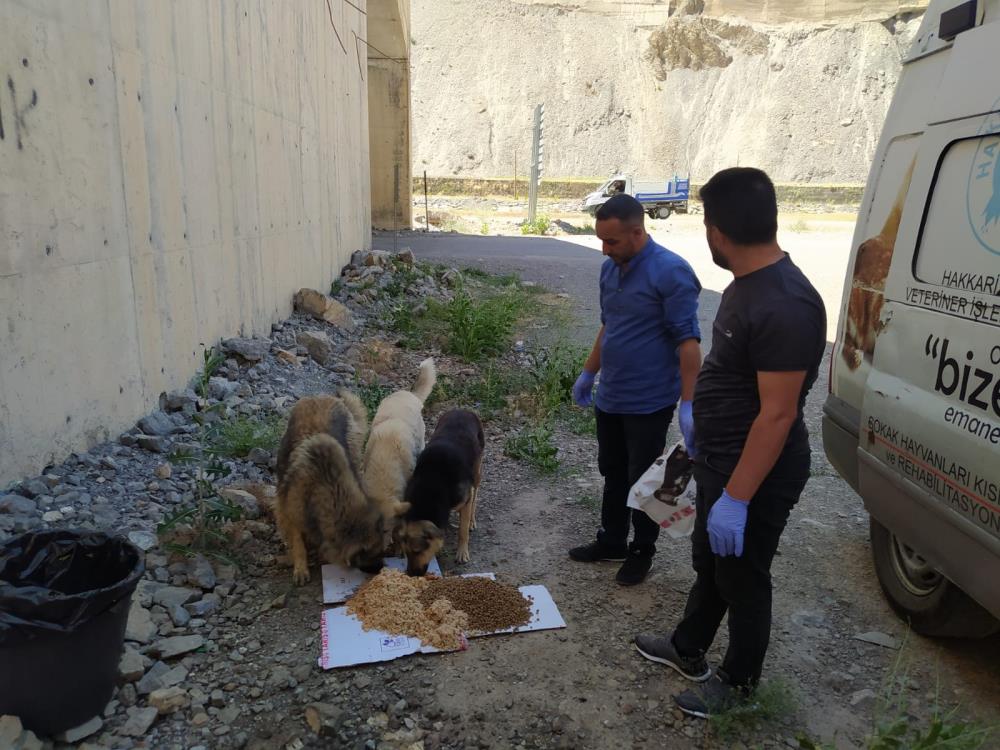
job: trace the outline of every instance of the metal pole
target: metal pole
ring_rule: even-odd
[[[397,251],[398,227],[399,199],[400,195],[399,184],[399,165],[397,162],[394,166],[394,228],[393,247],[394,255]]]
[[[528,218],[529,222],[534,222],[536,218],[538,190],[538,179],[541,120],[541,105],[536,105],[534,116],[532,155],[530,172]]]
[[[425,203],[425,231],[429,233],[429,221],[428,198],[428,188],[427,173],[424,169],[423,176],[424,193]]]
[[[518,197],[517,186],[517,152],[515,148],[514,155],[514,201],[516,202]]]

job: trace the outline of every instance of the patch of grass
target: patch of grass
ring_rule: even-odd
[[[466,290],[460,290],[446,307],[446,315],[448,326],[448,336],[444,346],[448,353],[455,354],[470,362],[478,361],[487,356],[499,354],[509,345],[514,324],[520,316],[516,295],[503,293],[480,300],[474,299]]]
[[[481,235],[488,235],[489,233],[489,225],[488,223],[484,221],[481,226],[480,231]]]
[[[526,221],[521,224],[521,233],[524,235],[543,235],[547,233],[551,226],[551,220],[547,215],[538,214],[534,221]]]
[[[389,387],[373,380],[365,383],[358,381],[356,387],[356,392],[359,398],[365,406],[368,413],[369,422],[373,419],[379,405],[384,398],[394,391]]]
[[[330,297],[337,298],[343,290],[345,285],[341,278],[336,278],[331,284],[330,293]]]
[[[455,384],[450,395],[452,399],[476,409],[485,420],[494,419],[500,412],[508,407],[509,399],[522,391],[528,384],[522,372],[504,366],[494,361],[490,361],[481,370],[481,374],[465,378],[460,384]]]
[[[789,231],[796,233],[806,233],[812,231],[810,224],[806,221],[802,219],[798,219],[788,227]]]
[[[209,451],[212,455],[228,458],[245,458],[253,449],[258,448],[273,452],[277,447],[285,428],[284,420],[276,415],[264,418],[252,417],[238,417],[218,423],[211,428],[208,435]]]
[[[540,350],[535,356],[535,363],[532,369],[532,375],[535,382],[534,395],[539,411],[544,415],[550,415],[563,406],[571,404],[571,391],[587,355],[587,348],[567,342],[560,342],[553,346]]]
[[[589,509],[593,511],[599,510],[601,506],[601,498],[596,495],[596,494],[588,492],[584,492],[576,496],[577,502]]]
[[[709,720],[710,731],[720,740],[727,741],[758,729],[763,725],[772,723],[777,720],[786,717],[795,711],[797,704],[792,690],[783,680],[771,679],[760,683],[753,694],[752,700],[734,707],[722,713],[712,716]]]
[[[505,442],[504,449],[505,454],[512,458],[528,462],[544,474],[550,474],[556,472],[560,465],[558,458],[558,449],[553,440],[553,432],[550,426],[540,425],[522,430],[519,435],[510,438]]]
[[[596,437],[596,418],[594,410],[590,408],[585,409],[571,405],[563,408],[559,413],[559,418],[567,427],[572,432],[577,435],[582,436]]]

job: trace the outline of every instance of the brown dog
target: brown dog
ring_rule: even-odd
[[[277,459],[278,486],[275,513],[278,529],[292,557],[294,582],[302,584],[309,580],[307,548],[317,549],[324,561],[375,572],[381,568],[384,549],[384,524],[382,514],[363,492],[358,476],[367,426],[367,416],[364,407],[354,394],[343,390],[336,396],[309,397],[300,400],[293,408]]]
[[[469,530],[476,527],[475,512],[481,476],[481,464],[485,443],[482,424],[476,413],[466,410],[451,410],[442,415],[425,448],[418,458],[413,474],[406,486],[404,510],[401,523],[393,530],[393,538],[400,546],[407,560],[407,574],[424,575],[428,565],[443,545],[444,530],[452,510],[460,510],[460,524],[456,562],[469,562]]]

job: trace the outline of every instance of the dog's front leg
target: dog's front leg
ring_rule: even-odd
[[[290,554],[293,565],[293,581],[298,585],[302,585],[306,583],[310,580],[310,574],[308,568],[308,558],[304,541],[301,533],[294,529],[289,535]]]
[[[469,544],[470,528],[473,510],[472,501],[468,501],[460,508],[459,524],[458,547],[456,557],[456,561],[460,563],[466,563],[470,561]]]
[[[470,528],[474,531],[477,527],[477,512],[478,490],[478,486],[473,486],[471,493],[471,498],[469,503],[472,509],[471,512]]]

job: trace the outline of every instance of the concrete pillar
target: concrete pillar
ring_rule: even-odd
[[[370,0],[368,7],[368,38],[367,53],[369,133],[372,225],[378,229],[407,229],[411,227],[412,201],[411,143],[410,138],[410,71],[409,0]]]

